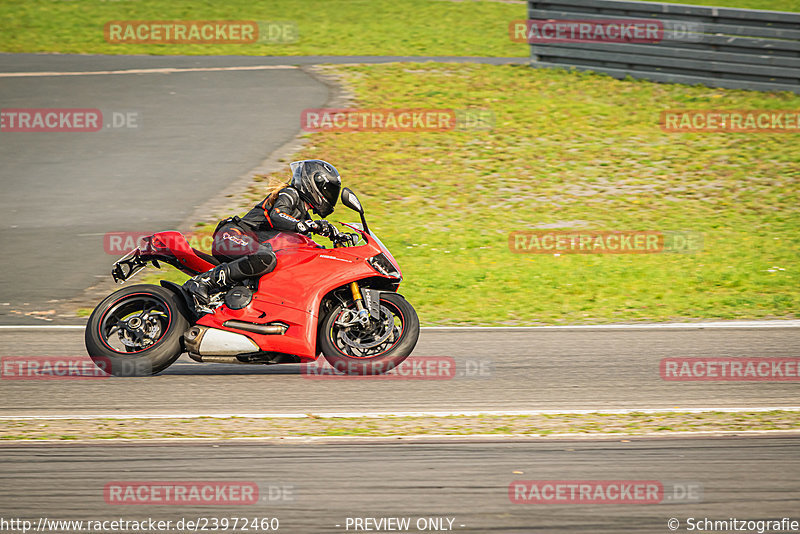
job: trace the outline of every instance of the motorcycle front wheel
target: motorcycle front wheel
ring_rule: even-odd
[[[181,306],[173,293],[163,287],[146,284],[140,284],[123,288],[110,295],[97,306],[89,318],[85,333],[85,344],[89,355],[96,365],[108,373],[117,376],[144,376],[155,375],[170,366],[183,352],[182,337],[189,325]]]
[[[413,307],[400,294],[385,292],[380,295],[380,318],[370,318],[369,325],[344,327],[337,325],[337,320],[349,308],[354,308],[353,302],[348,306],[341,304],[333,308],[325,317],[320,325],[319,348],[329,364],[341,373],[356,375],[376,375],[386,373],[401,363],[413,352],[419,335],[419,319]]]

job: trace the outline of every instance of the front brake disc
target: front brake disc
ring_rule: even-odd
[[[394,325],[392,320],[393,316],[389,310],[383,306],[380,307],[381,319],[379,325],[383,327],[383,331],[376,337],[369,341],[362,341],[362,338],[353,339],[350,334],[360,329],[351,327],[346,330],[340,330],[338,334],[339,339],[345,344],[358,349],[367,349],[372,348],[381,344],[394,332]]]

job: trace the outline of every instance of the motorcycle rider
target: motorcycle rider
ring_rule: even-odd
[[[274,270],[277,259],[268,241],[280,232],[316,233],[324,237],[331,237],[335,232],[333,225],[324,219],[332,213],[339,197],[341,186],[340,174],[334,166],[322,160],[303,160],[291,164],[292,176],[289,183],[275,180],[270,185],[267,197],[256,205],[242,218],[235,216],[220,221],[213,235],[212,255],[222,263],[211,270],[189,279],[183,287],[202,302],[208,302],[209,295],[225,290],[246,279],[259,277]],[[310,208],[323,220],[312,220],[308,212]]]

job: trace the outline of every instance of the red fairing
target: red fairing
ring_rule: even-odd
[[[370,236],[366,235],[367,244],[357,247],[323,248],[307,237],[292,233],[282,233],[270,241],[278,260],[276,270],[263,276],[251,303],[241,310],[232,310],[224,305],[216,309],[214,313],[203,316],[197,324],[228,330],[246,335],[255,341],[262,350],[296,355],[305,361],[316,359],[318,354],[316,346],[318,315],[322,298],[329,292],[350,282],[380,275],[367,263],[367,259],[383,251]],[[224,327],[222,323],[232,319],[261,324],[280,321],[290,326],[284,335],[262,335]]]
[[[269,241],[277,257],[277,265],[274,271],[261,277],[258,288],[248,306],[239,310],[233,310],[224,305],[217,308],[214,313],[202,316],[196,324],[227,330],[248,336],[256,342],[261,350],[296,355],[305,361],[314,360],[318,354],[316,347],[319,308],[323,297],[332,290],[358,280],[382,276],[367,263],[367,259],[382,253],[394,261],[386,248],[368,234],[352,227],[362,235],[367,244],[356,247],[324,248],[308,237],[295,233],[281,233]],[[154,233],[142,253],[158,258],[174,258],[173,264],[190,275],[211,270],[215,266],[197,255],[181,233],[174,231]],[[284,323],[290,327],[283,335],[263,335],[225,327],[223,323],[232,319],[258,324],[276,322]]]
[[[175,257],[185,272],[193,271],[189,274],[194,274],[204,272],[212,269],[214,265],[199,257],[180,232],[174,231],[167,231],[153,234],[150,239],[150,250],[143,251],[157,256]]]
[[[398,274],[402,277],[402,272],[397,262],[393,256],[386,247],[379,242],[376,243],[374,239],[368,234],[359,228],[350,224],[342,223],[345,226],[354,230],[360,234],[366,241],[371,241],[377,245],[382,253],[387,256],[397,270]]]

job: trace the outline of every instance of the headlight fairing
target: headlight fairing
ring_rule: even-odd
[[[401,279],[402,277],[397,267],[389,260],[385,254],[381,253],[372,257],[367,260],[371,267],[379,273],[385,276],[393,278]]]

